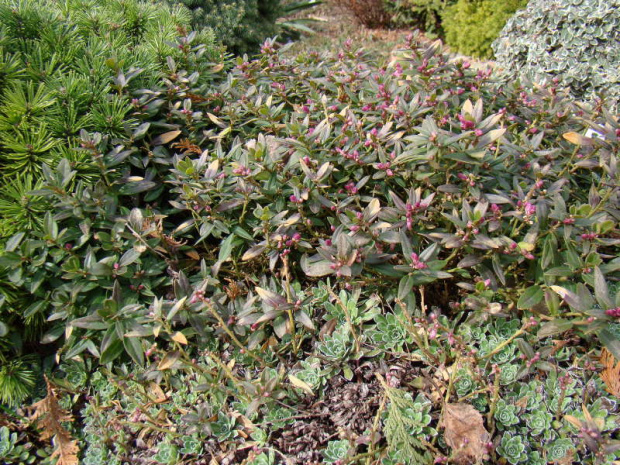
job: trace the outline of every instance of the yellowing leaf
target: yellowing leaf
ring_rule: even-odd
[[[563,138],[571,143],[575,145],[592,145],[594,141],[590,138],[581,135],[575,132],[569,132],[564,134],[563,133]]]
[[[172,351],[174,352],[167,353],[161,361],[159,362],[158,369],[162,371],[168,369],[172,368],[179,360],[181,356],[181,353],[177,351]]]
[[[200,261],[200,256],[195,250],[185,251],[185,255],[194,260]]]
[[[216,125],[219,127],[223,129],[226,128],[226,124],[219,118],[211,113],[207,113],[208,118]]]
[[[253,246],[244,253],[242,257],[242,261],[245,261],[250,260],[261,255],[264,250],[265,250],[267,246],[264,242],[260,242],[262,243]]]
[[[519,242],[518,245],[521,250],[526,250],[524,251],[530,252],[534,250],[535,246],[534,244],[525,242]]]
[[[156,403],[160,403],[164,402],[168,399],[164,392],[158,384],[154,382],[150,382],[147,387],[147,395]]]
[[[302,380],[291,374],[289,374],[288,377],[291,383],[296,387],[301,389],[308,394],[312,396],[314,395],[314,394],[311,388],[307,383]]]
[[[173,131],[170,131],[162,134],[157,137],[152,141],[152,145],[163,145],[169,143],[181,134],[181,130],[177,130]]]
[[[473,114],[473,110],[474,111],[472,102],[468,99],[468,100],[464,102],[462,109],[462,113],[463,115],[468,114]]]
[[[185,336],[182,332],[175,332],[171,337],[172,340],[180,344],[187,345],[188,342],[186,337]]]

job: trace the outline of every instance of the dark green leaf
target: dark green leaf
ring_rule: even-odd
[[[517,303],[517,307],[520,309],[530,309],[537,304],[541,302],[544,296],[544,293],[540,286],[535,285],[527,288],[521,295]]]
[[[620,342],[613,333],[606,329],[602,329],[598,334],[599,338],[603,344],[610,352],[614,356],[616,360],[620,360]]]
[[[132,195],[152,189],[157,185],[155,182],[143,180],[138,181],[130,181],[122,185],[119,189],[119,193],[123,195]]]
[[[557,318],[552,321],[546,322],[542,324],[536,336],[540,339],[560,334],[572,329],[573,325],[572,321]]]

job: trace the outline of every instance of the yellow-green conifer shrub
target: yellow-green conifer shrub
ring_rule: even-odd
[[[519,9],[527,6],[527,0],[460,0],[455,4],[448,7],[444,10],[442,26],[445,32],[446,43],[456,51],[460,53],[482,58],[493,58],[493,52],[490,46],[498,36],[508,19]]]

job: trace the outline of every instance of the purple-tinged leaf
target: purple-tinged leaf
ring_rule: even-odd
[[[281,309],[281,308],[289,305],[285,297],[279,295],[268,289],[266,289],[259,287],[254,288],[262,301],[270,307]]]
[[[598,266],[594,268],[594,286],[596,299],[599,305],[604,309],[609,309],[613,307],[613,304],[609,295],[609,291],[605,277]]]
[[[554,320],[543,323],[538,331],[537,336],[540,339],[552,336],[563,333],[573,328],[573,321],[558,318],[554,319]]]
[[[266,242],[264,241],[254,246],[253,246],[244,253],[242,257],[242,261],[247,261],[257,257],[261,255],[266,248]]]
[[[571,291],[561,286],[554,285],[549,287],[555,292],[573,309],[579,311],[584,311],[588,309],[584,304],[584,302],[580,299],[578,295]]]

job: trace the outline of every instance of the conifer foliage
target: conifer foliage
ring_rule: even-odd
[[[40,225],[40,212],[46,207],[40,198],[25,195],[30,191],[38,188],[42,164],[53,166],[64,157],[80,172],[77,178],[95,180],[96,173],[91,155],[79,149],[79,131],[97,132],[110,137],[121,137],[137,122],[132,116],[132,92],[136,89],[153,86],[162,75],[161,69],[168,66],[167,56],[182,59],[182,44],[177,44],[178,29],[189,25],[190,16],[187,10],[178,6],[168,7],[135,0],[70,0],[66,2],[53,2],[42,0],[15,1],[0,4],[0,142],[0,176],[4,177],[0,194],[0,237],[7,237],[21,228],[31,228]],[[204,31],[199,38],[211,54],[217,55],[213,33]]]
[[[267,39],[278,35],[282,38],[296,37],[300,31],[310,33],[314,31],[305,24],[313,21],[307,18],[285,19],[290,15],[312,8],[322,3],[322,0],[300,0],[296,1],[284,0],[167,0],[171,4],[182,4],[190,10],[192,18],[191,24],[193,28],[198,30],[204,28],[210,29],[221,43],[226,46],[227,51],[236,55],[250,54],[258,52],[261,44]]]

